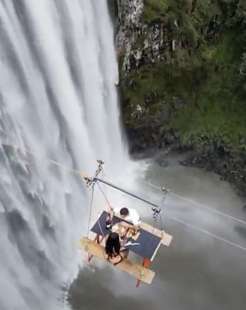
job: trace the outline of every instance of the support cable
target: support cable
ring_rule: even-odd
[[[111,211],[112,207],[108,198],[107,197],[106,193],[104,192],[99,183],[100,182],[96,182],[96,184],[98,188],[105,200],[107,205],[108,205],[108,206]]]
[[[89,237],[90,226],[91,222],[92,213],[93,205],[94,193],[94,189],[95,183],[93,183],[92,186],[91,201],[90,199],[89,212],[88,224],[87,233],[87,237]]]
[[[242,246],[239,244],[219,236],[204,229],[198,227],[194,225],[180,219],[179,218],[167,215],[166,216],[167,218],[185,226],[192,230],[205,234],[219,241],[226,243],[226,244],[237,248],[242,250],[246,252],[246,247]]]
[[[221,216],[228,219],[232,220],[241,224],[246,225],[246,221],[242,219],[240,219],[236,217],[226,213],[218,210],[206,205],[195,201],[179,194],[178,194],[171,190],[169,190],[170,194],[181,200],[188,202],[191,206],[196,207],[194,206],[199,207],[199,205],[201,209],[204,209],[210,212]],[[150,182],[144,182],[146,183],[151,187],[157,190],[158,191],[162,191],[160,190],[162,189],[155,185]]]
[[[83,180],[92,182],[92,195],[90,204],[89,215],[88,231],[87,236],[89,233],[89,228],[91,220],[92,212],[92,208],[94,192],[94,184],[98,181],[107,185],[113,188],[131,196],[144,202],[156,208],[160,208],[161,207],[139,196],[117,186],[109,182],[104,180],[97,177],[92,178],[87,176],[85,173],[79,170],[70,168],[57,161],[47,157],[44,157],[44,159],[52,164],[57,166],[63,169],[68,172],[76,175],[80,175]],[[193,230],[203,233],[215,239],[223,242],[231,246],[233,246],[246,252],[246,247],[240,245],[234,242],[228,240],[206,230],[195,226],[184,221],[179,219],[179,218],[166,215],[166,217]],[[203,205],[205,209],[240,223],[246,225],[246,221],[242,220],[230,215],[217,210],[215,210],[207,206]],[[194,205],[202,205],[195,202],[187,198],[177,194],[173,192],[170,192],[175,196],[188,202]],[[23,150],[23,147],[11,144],[3,144],[1,145],[11,147],[17,150]],[[33,152],[24,149],[25,152],[34,156],[40,156]],[[156,189],[160,190],[158,187],[148,182],[147,182],[150,186]]]

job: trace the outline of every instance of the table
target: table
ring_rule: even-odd
[[[130,239],[128,240],[134,244],[126,246],[128,249],[143,258],[143,266],[147,268],[149,267],[151,263],[154,259],[157,252],[161,244],[162,240],[161,238],[153,234],[149,231],[140,228],[139,233],[137,239]],[[103,211],[91,229],[92,232],[96,234],[95,240],[100,244],[104,238],[108,235],[110,231],[106,228],[106,222],[108,215],[107,211]],[[118,223],[122,221],[131,224],[123,219],[120,218],[113,215],[112,222],[113,225]],[[138,279],[137,287],[140,283]]]

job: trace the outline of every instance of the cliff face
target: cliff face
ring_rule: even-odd
[[[159,23],[155,23],[152,25],[145,24],[143,19],[144,11],[144,4],[143,0],[122,1],[118,0],[119,14],[119,30],[116,39],[116,44],[119,50],[120,55],[122,55],[122,63],[121,72],[123,76],[125,76],[132,71],[141,67],[143,64],[154,63],[159,60],[165,60],[162,51],[169,46],[169,40],[166,25]]]
[[[149,148],[163,148],[190,149],[194,150],[194,155],[189,162],[215,170],[230,180],[239,184],[245,191],[246,175],[246,107],[245,103],[246,87],[246,2],[241,0],[117,0],[117,12],[118,24],[116,42],[118,50],[120,71],[120,87],[122,98],[122,106],[124,122],[132,148],[133,152],[145,150]]]
[[[117,0],[118,14],[118,23],[119,27],[116,39],[116,43],[118,48],[125,51],[125,58],[128,58],[130,56],[126,53],[130,53],[134,49],[133,47],[134,43],[137,38],[138,32],[141,28],[141,20],[143,12],[144,5],[142,0],[130,0],[132,1]]]

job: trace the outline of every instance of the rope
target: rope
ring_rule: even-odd
[[[173,192],[170,194],[172,194],[178,198],[190,203],[194,206],[201,206],[201,208],[205,209],[210,212],[224,217],[237,222],[241,224],[246,225],[246,221],[235,217],[226,213],[220,211],[216,209],[214,209],[210,207],[200,203],[198,203],[188,198],[182,196]]]
[[[166,215],[166,217],[193,230],[203,233],[217,240],[225,243],[228,245],[233,246],[244,251],[246,251],[246,247],[244,247],[234,242],[228,240],[215,234],[208,231],[204,229],[199,228],[194,225],[187,223],[184,221],[172,216]],[[162,227],[163,225],[162,218],[160,215],[161,225]],[[108,182],[102,182],[104,183],[108,186]],[[101,181],[103,180],[96,178],[96,180]],[[112,187],[117,189],[116,186],[114,186]],[[110,185],[112,184],[110,183],[109,183]],[[163,197],[166,198],[166,197],[167,196]]]
[[[47,157],[43,157],[45,160],[54,165],[64,170],[69,173],[76,175],[78,175],[87,183],[90,178],[88,178],[86,174],[81,171],[77,169],[72,169],[68,167],[57,161]],[[89,213],[88,225],[87,232],[87,237],[88,237],[90,229],[90,225],[92,213],[92,207],[94,195],[94,182],[92,182],[92,192],[90,204]],[[17,151],[22,149],[21,147],[16,145],[10,144],[1,144],[4,146],[11,147],[15,149]],[[38,155],[34,152],[24,149],[25,153],[38,157]]]
[[[107,196],[101,187],[99,183],[100,182],[96,182],[96,183],[98,187],[98,188],[103,196],[107,204],[108,204],[109,210],[110,212],[112,209],[112,207],[107,197]],[[104,235],[104,234],[103,230],[101,226],[101,222],[100,219],[98,220],[99,228],[100,230],[102,235]]]
[[[92,186],[92,191],[90,203],[89,208],[89,214],[88,223],[87,234],[87,238],[89,235],[90,228],[92,213],[93,202],[94,194],[94,187],[95,183],[93,183]]]
[[[246,225],[246,221],[233,216],[226,213],[213,208],[204,204],[200,203],[197,202],[184,196],[178,194],[172,191],[169,193],[178,198],[189,203],[194,206],[199,206],[204,209],[205,209],[210,212],[221,216],[226,218],[237,222],[241,224]],[[161,191],[161,189],[155,185],[149,182],[146,182],[148,185],[155,189],[159,191]]]
[[[98,188],[103,196],[110,210],[112,209],[112,207],[110,203],[108,198],[107,197],[107,196],[103,190],[98,182],[96,182],[96,183],[98,187]]]
[[[101,230],[101,235],[104,236],[104,234],[101,224],[100,217],[98,221],[100,232]]]
[[[89,177],[86,174],[80,170],[76,169],[73,169],[53,159],[46,157],[42,157],[42,159],[44,159],[48,162],[56,166],[57,166],[62,169],[69,173],[77,175],[79,175],[83,178]],[[17,145],[9,144],[2,144],[2,146],[4,146],[11,147],[17,151],[20,150],[24,150],[23,151],[28,154],[38,157],[40,157],[39,154],[36,153],[28,150],[23,148]],[[31,164],[30,161],[27,163]]]
[[[180,224],[189,228],[189,229],[194,230],[207,235],[221,242],[227,243],[226,244],[237,248],[241,250],[246,251],[246,247],[242,246],[239,244],[219,236],[218,235],[196,226],[180,219],[166,214],[165,216],[171,220],[172,220]],[[244,220],[239,219],[227,214],[211,208],[204,205],[204,209],[206,209],[210,211],[214,211],[213,213],[221,215],[225,217],[236,221],[242,224],[246,224]],[[194,201],[186,198],[173,192],[170,193],[172,194],[183,200],[193,203],[193,205],[203,205],[198,203]],[[159,191],[161,191],[159,188],[151,183],[147,182],[148,184]],[[159,217],[162,222],[162,217],[160,212]],[[166,196],[165,194],[163,202],[165,202]],[[163,225],[163,223],[160,224]]]
[[[167,218],[185,226],[193,230],[197,231],[201,233],[203,233],[219,241],[221,241],[227,244],[228,245],[233,246],[246,252],[246,247],[242,246],[239,244],[232,241],[230,241],[226,239],[208,231],[204,229],[202,229],[196,226],[179,219],[179,218],[167,215],[166,216]]]
[[[222,216],[235,221],[244,225],[246,225],[246,221],[235,217],[226,213],[220,211],[212,208],[206,205],[199,203],[188,198],[171,191],[171,194],[182,200],[190,203],[196,206],[200,206],[215,214]],[[72,174],[79,175],[83,178],[89,177],[86,174],[81,171],[77,169],[72,169],[61,163],[57,161],[47,157],[43,157],[44,159],[52,164],[57,166]],[[6,146],[21,150],[23,147],[17,145],[11,144],[3,144],[1,145]],[[100,181],[116,189],[121,190],[123,190],[115,186],[112,186],[112,184],[103,180],[99,179],[97,180]],[[161,191],[159,187],[150,182],[144,182],[146,183],[153,188],[159,191]],[[24,148],[24,151],[27,153],[38,157],[39,155],[34,152],[28,150]],[[106,196],[105,199],[106,200],[108,205],[110,206],[110,204]],[[133,194],[132,196],[138,199],[141,198]],[[1,128],[0,130],[7,135],[9,135]],[[131,194],[124,190],[122,191],[126,193],[127,194]],[[158,205],[152,204],[156,207],[160,207]],[[148,201],[144,200],[142,201],[149,203]]]
[[[231,246],[233,246],[246,252],[246,248],[234,242],[228,240],[210,232],[204,229],[199,228],[193,225],[181,220],[177,218],[165,215],[170,219],[189,228],[205,234],[215,239],[223,242]],[[173,195],[196,206],[199,205],[213,213],[223,216],[227,218],[235,221],[244,225],[246,225],[246,221],[242,220],[230,215],[220,211],[212,209],[212,208],[194,201],[178,194],[172,192]],[[88,178],[84,173],[79,170],[70,168],[55,160],[46,157],[43,158],[52,164],[57,166],[63,169],[72,174],[79,175],[83,178]],[[155,207],[160,207],[140,197],[116,186],[110,183],[98,178],[94,178],[94,181],[99,181],[105,184],[132,196],[133,197],[141,200]],[[87,233],[87,237],[89,233],[92,212],[92,207],[94,192],[94,182],[92,185],[92,195],[90,205],[88,228]],[[22,147],[16,145],[8,144],[1,144],[4,146],[8,146],[17,149],[23,149]],[[34,156],[39,156],[35,153],[25,149],[24,148],[25,152]],[[145,182],[150,186],[160,191],[158,187],[153,184],[149,182]],[[105,194],[104,194],[107,202],[110,206],[110,204]]]

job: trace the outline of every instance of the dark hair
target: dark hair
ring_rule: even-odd
[[[118,233],[112,232],[111,232],[108,237],[106,241],[105,248],[106,254],[111,258],[120,254],[120,249],[121,247]]]
[[[127,216],[129,214],[129,210],[128,209],[124,207],[125,208],[121,208],[120,211],[120,215],[123,216]]]

